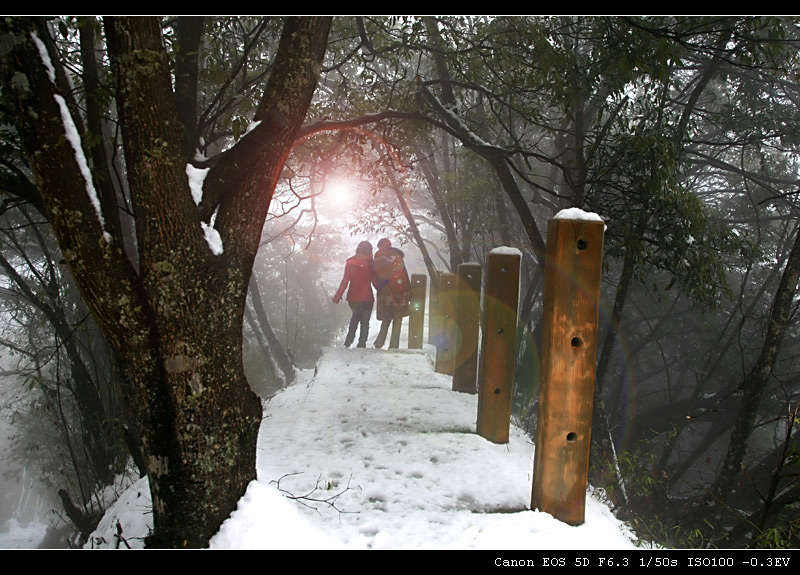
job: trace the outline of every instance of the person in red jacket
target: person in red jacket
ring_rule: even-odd
[[[333,298],[334,303],[338,304],[347,288],[347,300],[352,312],[347,335],[344,344],[346,348],[354,342],[356,331],[360,325],[358,347],[365,348],[369,330],[369,323],[374,301],[372,286],[377,286],[377,277],[374,270],[372,255],[372,245],[367,241],[363,241],[358,244],[355,255],[349,258],[346,262],[344,276],[336,293]]]

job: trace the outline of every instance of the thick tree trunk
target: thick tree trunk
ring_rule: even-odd
[[[155,311],[155,336],[168,403],[169,421],[152,439],[148,464],[159,545],[197,547],[205,544],[232,510],[255,474],[255,445],[261,405],[246,383],[242,361],[242,326],[247,286],[261,231],[278,176],[300,126],[316,85],[316,71],[323,55],[329,20],[291,19],[287,22],[271,77],[255,119],[277,114],[280,119],[245,142],[244,177],[233,189],[229,182],[215,180],[226,191],[219,199],[217,228],[226,251],[215,256],[204,242],[184,176],[180,142],[168,96],[169,78],[164,67],[159,79],[152,74],[153,60],[142,61],[142,54],[156,50],[161,39],[137,18],[111,22],[112,63],[116,58],[122,114],[131,120],[123,123],[123,136],[129,158],[131,186],[140,195],[136,215],[143,279],[149,307]],[[159,429],[152,423],[139,429]],[[161,102],[166,116],[158,116]],[[142,41],[126,44],[127,37]]]
[[[206,242],[186,178],[183,146],[169,70],[158,18],[108,18],[105,23],[110,58],[117,85],[117,103],[137,232],[138,271],[125,256],[117,229],[106,228],[108,202],[103,202],[82,163],[81,143],[74,143],[69,110],[49,72],[54,61],[43,55],[34,20],[20,18],[2,20],[0,31],[9,50],[2,54],[3,97],[15,115],[17,129],[42,194],[45,213],[57,236],[65,259],[117,357],[123,381],[122,392],[142,445],[153,502],[154,534],[148,545],[171,547],[203,547],[235,507],[255,473],[256,435],[261,416],[260,403],[245,380],[242,359],[242,330],[247,287],[263,224],[279,174],[313,95],[331,18],[288,18],[275,62],[255,119],[264,121],[218,162],[206,180],[210,189],[205,205],[217,211],[216,227],[225,249],[213,254]]]
[[[226,268],[204,241],[184,172],[184,159],[166,59],[159,49],[161,42],[159,21],[133,18],[107,20],[106,30],[118,88],[117,97],[137,225],[142,291],[137,294],[137,302],[146,313],[147,343],[135,353],[126,353],[125,346],[115,345],[126,380],[126,400],[135,414],[146,460],[154,513],[154,535],[148,546],[195,547],[204,546],[232,510],[255,475],[255,444],[261,406],[246,384],[241,356],[243,305],[242,283],[234,280],[245,271]]]

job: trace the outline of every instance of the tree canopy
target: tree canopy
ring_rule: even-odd
[[[253,476],[260,403],[248,386],[243,349],[255,345],[268,356],[267,378],[289,384],[294,376],[293,349],[323,345],[290,338],[289,302],[289,261],[297,246],[324,252],[317,239],[332,226],[319,207],[338,179],[352,182],[348,228],[354,235],[389,231],[420,250],[431,280],[467,261],[481,262],[497,244],[518,247],[524,254],[518,417],[529,422],[537,381],[535,364],[546,222],[562,208],[577,207],[600,214],[606,222],[602,321],[595,391],[593,480],[643,535],[676,545],[792,544],[795,540],[797,488],[792,479],[797,360],[797,205],[798,21],[784,17],[181,17],[172,17],[36,18],[4,17],[0,23],[0,186],[2,301],[22,330],[2,337],[3,346],[34,358],[45,339],[21,341],[40,316],[69,366],[69,388],[80,416],[81,444],[97,469],[125,458],[120,437],[125,419],[154,493],[155,546],[202,546],[227,516]],[[106,376],[86,368],[92,345],[109,350]],[[101,334],[77,346],[74,325],[88,316]],[[303,313],[320,316],[311,303],[322,283],[304,281]],[[113,434],[88,426],[99,418],[116,421]],[[266,243],[277,249],[259,266],[256,257]],[[282,328],[275,329],[279,294],[284,297]],[[121,402],[109,390],[120,386]]]

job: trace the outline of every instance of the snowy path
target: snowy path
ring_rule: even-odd
[[[451,392],[449,378],[433,373],[425,353],[329,349],[317,377],[304,392],[287,394],[274,398],[261,431],[258,468],[260,480],[273,480],[289,474],[300,473],[281,480],[281,488],[297,494],[314,487],[318,476],[321,484],[335,483],[334,492],[349,484],[351,489],[336,501],[340,509],[359,513],[341,517],[348,542],[372,547],[377,529],[371,525],[384,521],[386,513],[396,517],[396,529],[417,513],[419,521],[443,512],[461,511],[484,512],[524,509],[530,494],[528,482],[532,469],[532,446],[517,432],[511,445],[492,445],[473,433],[477,396]],[[281,403],[293,401],[304,404],[306,409],[291,409],[292,421],[282,415]],[[299,437],[291,431],[300,426],[307,430]],[[426,533],[420,533],[419,545],[425,542]]]
[[[585,526],[571,528],[542,513],[529,511],[533,452],[532,442],[514,427],[508,445],[491,444],[474,433],[478,396],[451,391],[451,377],[434,373],[426,350],[326,349],[315,378],[276,395],[266,406],[260,434],[258,456],[259,483],[277,486],[287,495],[309,495],[310,500],[334,497],[334,505],[306,500],[295,504],[303,517],[329,537],[329,546],[352,548],[520,548],[539,549],[572,548],[628,548],[633,547],[607,509],[591,499]]]

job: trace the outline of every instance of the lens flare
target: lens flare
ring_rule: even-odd
[[[350,205],[351,201],[351,191],[350,186],[345,182],[340,180],[336,180],[329,183],[326,187],[324,194],[327,201],[334,207],[338,209],[343,209]]]

